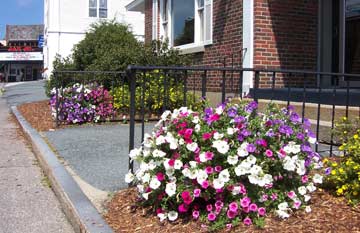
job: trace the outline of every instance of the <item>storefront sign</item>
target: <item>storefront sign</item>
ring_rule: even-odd
[[[40,52],[3,52],[5,53],[0,53],[0,61],[43,61],[43,54]]]
[[[22,46],[24,47],[18,46],[13,46],[9,48],[8,51],[11,52],[29,52],[33,51],[32,47],[30,46]]]

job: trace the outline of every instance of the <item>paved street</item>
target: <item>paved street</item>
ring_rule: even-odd
[[[53,192],[48,186],[48,182],[43,176],[34,155],[29,148],[24,139],[19,133],[17,126],[9,113],[8,107],[4,99],[0,96],[0,194],[0,233],[54,233],[56,232],[69,233],[74,231],[66,219],[60,208],[60,205]]]

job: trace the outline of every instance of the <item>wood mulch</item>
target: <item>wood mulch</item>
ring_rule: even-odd
[[[254,226],[248,227],[241,225],[232,230],[236,232],[335,232],[360,232],[360,208],[353,208],[347,205],[347,201],[342,198],[335,197],[324,191],[318,191],[313,195],[311,208],[312,212],[308,214],[303,211],[299,211],[286,220],[281,220],[273,216],[267,216],[265,229],[258,229]],[[107,212],[104,216],[109,225],[113,228],[115,232],[145,232],[149,233],[156,232],[172,233],[177,232],[187,233],[206,231],[206,229],[201,227],[201,223],[193,221],[178,220],[174,223],[165,222],[161,224],[157,217],[148,213],[147,209],[136,206],[136,191],[133,189],[126,189],[118,192],[108,204]],[[35,129],[39,131],[46,131],[55,129],[54,121],[52,120],[50,107],[48,101],[41,101],[39,102],[29,103],[18,106],[18,110]]]
[[[314,193],[311,206],[313,212],[309,213],[302,211],[297,212],[287,220],[281,220],[274,216],[267,216],[266,223],[264,229],[259,229],[254,226],[247,227],[243,225],[237,227],[231,230],[237,232],[287,232],[291,233],[298,232],[360,232],[360,209],[351,207],[347,205],[346,201],[342,198],[335,197],[324,191],[321,190]],[[136,192],[134,188],[124,190],[119,191],[108,204],[108,211],[104,216],[109,225],[118,233],[123,232],[162,232],[169,233],[177,232],[188,233],[206,231],[206,229],[201,227],[201,222],[178,220],[174,223],[165,222],[161,223],[156,216],[149,214],[146,208],[137,207]],[[220,232],[227,232],[225,229]]]
[[[55,123],[52,118],[51,114],[51,110],[48,99],[43,101],[35,102],[23,104],[17,107],[19,111],[24,117],[31,125],[34,128],[38,131],[47,131],[55,129]]]

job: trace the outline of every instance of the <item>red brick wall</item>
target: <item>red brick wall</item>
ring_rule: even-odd
[[[317,44],[317,21],[318,9],[317,0],[255,0],[254,11],[254,67],[288,69],[316,70]],[[294,78],[290,79],[285,78],[281,81],[292,85],[301,84],[302,78]],[[260,83],[263,87],[271,85],[270,78],[262,78]]]
[[[152,39],[152,0],[145,0],[145,41],[146,43],[150,43]]]

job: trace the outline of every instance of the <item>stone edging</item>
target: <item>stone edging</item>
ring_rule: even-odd
[[[36,130],[30,126],[30,125],[19,112],[15,106],[12,106],[11,109],[25,134],[31,143],[34,152],[44,172],[50,180],[53,190],[59,200],[64,212],[74,229],[78,233],[113,233],[112,229],[109,226],[104,220],[90,201],[82,191],[71,175],[67,171],[63,165],[58,160],[56,156]]]

